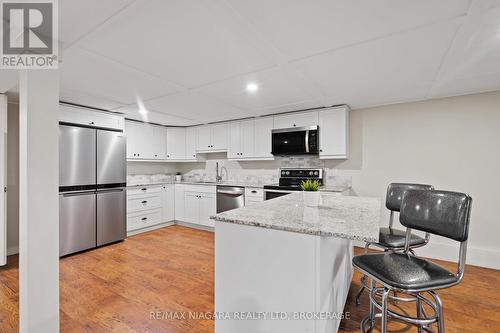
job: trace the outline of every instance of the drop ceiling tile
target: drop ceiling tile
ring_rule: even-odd
[[[179,117],[164,113],[152,110],[148,110],[147,112],[139,112],[139,109],[135,106],[126,106],[112,110],[118,112],[125,114],[125,118],[155,123],[164,125],[179,126],[187,126],[200,124],[200,122],[190,119]]]
[[[473,0],[469,10],[469,14],[476,14],[481,13],[485,11],[490,10],[498,6],[500,6],[500,0]]]
[[[104,1],[100,0],[64,0],[59,2],[59,37],[65,44],[72,43],[105,21],[128,5],[134,0],[108,0]]]
[[[109,22],[95,33],[85,38],[81,43],[86,48],[149,73],[154,73],[168,80],[190,88],[195,87],[241,74],[269,68],[274,65],[274,59],[268,53],[253,32],[248,30],[227,6],[211,1],[175,1],[154,0],[131,6],[118,17]]]
[[[290,72],[285,68],[277,67],[272,69],[240,76],[202,87],[198,91],[202,93],[216,98],[222,100],[242,109],[250,110],[255,113],[262,114],[269,113],[272,109],[294,111],[289,109],[302,104],[307,101],[309,105],[319,104],[313,100],[314,98],[304,87],[304,82],[295,74]],[[245,87],[250,83],[258,84],[258,91],[254,92],[248,92]]]
[[[366,105],[390,103],[424,98],[436,76],[441,62],[459,26],[459,22],[453,22],[436,25],[378,40],[308,58],[296,62],[297,68],[313,81],[326,97],[328,102],[333,104]]]
[[[99,96],[91,95],[77,91],[62,88],[60,91],[60,101],[81,105],[91,107],[103,109],[108,110],[119,107],[123,106],[124,104]]]
[[[0,93],[4,93],[6,92],[17,85],[18,81],[18,70],[8,69],[0,69]]]
[[[487,87],[500,89],[500,80],[495,84],[487,80],[483,83],[479,82],[481,80],[474,80],[478,77],[498,77],[500,74],[500,7],[496,7],[495,9],[483,12],[482,14],[468,17],[459,30],[438,77],[433,93],[436,93],[440,95],[446,91],[453,93],[455,88],[458,91],[467,91],[467,87],[473,91]],[[469,78],[478,82],[478,87],[475,87],[465,80]]]
[[[494,74],[471,77],[454,79],[437,83],[432,88],[432,89],[428,97],[435,98],[453,96],[477,93],[500,90],[500,73],[492,73]]]
[[[327,0],[304,1],[300,0],[227,0],[230,5],[253,24],[261,33],[266,38],[291,60],[308,56],[329,50],[377,38],[398,32],[466,14],[470,0],[425,0],[421,1],[407,0],[385,0],[381,1],[365,0],[358,1],[346,0],[333,1]]]
[[[138,99],[147,99],[177,92],[176,87],[165,81],[154,76],[138,71],[77,47],[73,47],[64,54],[63,61],[60,66],[61,80],[60,84],[62,89],[68,89],[92,95],[100,96],[125,104],[132,104]]]
[[[145,101],[145,108],[167,113],[171,115],[193,119],[200,123],[214,122],[253,116],[255,115],[240,109],[221,102],[197,92],[185,92]]]

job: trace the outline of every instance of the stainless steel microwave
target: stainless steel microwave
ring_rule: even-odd
[[[318,126],[312,126],[308,127],[297,127],[282,129],[276,129],[272,130],[272,154],[281,156],[296,155],[317,155],[319,148],[319,140],[318,136],[319,132]]]

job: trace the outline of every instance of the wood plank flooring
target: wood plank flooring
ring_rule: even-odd
[[[179,226],[173,226],[131,237],[123,242],[62,259],[60,264],[61,316],[61,332],[135,332],[202,333],[214,331],[213,321],[189,319],[151,319],[151,312],[157,311],[202,312],[214,312],[214,237],[212,233]],[[444,303],[447,332],[475,333],[500,331],[500,290],[500,271],[468,266],[463,284],[439,293]],[[16,256],[10,256],[8,266],[0,269],[0,333],[18,332],[18,262]],[[354,296],[359,286],[360,275],[356,273],[354,277],[345,311],[350,312],[350,319],[342,321],[340,332],[359,332],[359,321],[367,313],[368,305],[367,294],[363,297],[361,306],[355,307]],[[416,332],[416,329],[391,320],[389,327],[391,332]],[[453,269],[453,264],[440,262],[444,266]]]

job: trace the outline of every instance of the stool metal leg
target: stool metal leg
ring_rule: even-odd
[[[423,305],[417,294],[416,303],[417,318],[422,318],[423,314],[422,311],[422,307]],[[423,333],[423,329],[422,325],[418,325],[418,333]]]
[[[384,290],[382,296],[382,308],[381,327],[381,333],[387,333],[388,312],[388,296],[390,292],[390,289],[384,288]]]
[[[361,286],[357,293],[355,298],[355,302],[357,306],[360,305],[360,300],[361,296],[366,288],[365,285],[367,284],[366,279],[367,281],[367,276],[363,275],[361,279]],[[370,245],[370,243],[366,243],[365,246],[364,253],[366,254],[368,253],[368,249]]]
[[[436,303],[436,313],[437,317],[438,333],[445,333],[444,319],[443,312],[443,305],[441,300],[437,294],[433,291],[429,292],[433,297]]]

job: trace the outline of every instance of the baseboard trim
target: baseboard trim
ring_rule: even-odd
[[[481,248],[469,245],[467,249],[467,264],[471,265],[500,270],[500,251],[496,250]],[[431,242],[425,246],[415,250],[418,255],[429,258],[453,262],[458,262],[458,255],[459,247],[458,242],[456,245],[437,243],[433,243],[431,238]],[[354,241],[354,246],[363,247],[365,246],[365,242]]]
[[[207,226],[195,224],[187,222],[176,220],[175,219],[175,224],[178,225],[195,229],[197,229],[212,232],[214,232],[214,227]]]
[[[168,221],[170,222],[166,222],[162,223],[152,226],[127,232],[127,237],[133,236],[139,234],[155,230],[170,226],[174,225],[175,224],[174,221]]]
[[[7,256],[19,254],[19,247],[17,246],[12,246],[7,248]]]

